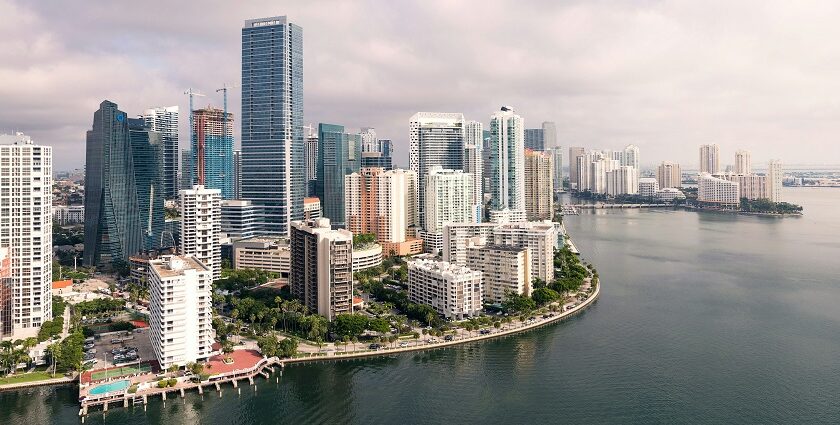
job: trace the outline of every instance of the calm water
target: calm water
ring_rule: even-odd
[[[805,217],[780,219],[674,211],[598,211],[567,219],[568,228],[586,257],[597,265],[603,284],[602,298],[584,314],[564,323],[516,337],[451,349],[382,359],[288,367],[279,383],[260,381],[257,395],[247,385],[240,396],[227,386],[222,397],[189,395],[186,400],[152,401],[146,412],[141,408],[118,409],[89,416],[86,423],[138,424],[143,423],[388,423],[840,423],[840,219],[840,189],[799,189],[786,191],[787,198],[806,207]],[[0,424],[78,423],[74,389],[66,387],[0,393]]]

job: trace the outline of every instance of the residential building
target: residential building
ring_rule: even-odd
[[[346,133],[343,126],[321,123],[318,127],[319,140],[316,187],[316,195],[321,201],[323,216],[329,219],[334,227],[342,229],[345,225],[345,194],[344,179],[346,175],[360,170],[361,144],[360,135]]]
[[[474,238],[468,244],[466,255],[469,267],[482,272],[483,280],[484,303],[499,304],[505,301],[508,292],[520,295],[531,296],[531,268],[530,249],[526,247],[486,244],[484,238]]]
[[[363,127],[360,129],[361,149],[362,152],[378,152],[378,140],[376,132],[374,128],[370,127]]]
[[[554,169],[552,152],[537,151],[528,149],[525,153],[525,165],[524,169],[525,177],[525,205],[526,215],[528,220],[552,220],[554,213],[554,181],[553,177]]]
[[[194,184],[202,185],[209,189],[219,189],[223,199],[235,199],[234,177],[235,173],[233,127],[233,115],[217,108],[208,107],[203,109],[198,109],[192,112],[192,139],[191,146]]]
[[[677,200],[682,200],[687,199],[685,195],[680,189],[674,188],[665,188],[656,192],[655,196],[658,201],[662,202],[671,203]]]
[[[772,160],[768,163],[767,180],[767,187],[766,191],[769,199],[772,202],[782,202],[781,192],[782,188],[783,174],[782,164],[780,160]]]
[[[220,228],[222,233],[234,240],[253,237],[260,234],[261,207],[253,205],[250,201],[244,200],[222,200],[220,208]]]
[[[659,184],[659,180],[654,178],[639,178],[639,184],[638,195],[645,197],[654,197],[659,192],[660,188]]]
[[[303,199],[306,195],[303,118],[303,31],[301,27],[292,23],[284,16],[246,20],[242,32],[241,138],[242,152],[242,197],[263,208],[261,231],[269,234],[282,236],[289,235],[289,222],[303,218]]]
[[[432,167],[427,175],[425,188],[426,192],[425,199],[426,223],[421,234],[427,252],[437,253],[442,250],[443,237],[442,233],[445,224],[475,221],[475,216],[472,206],[472,176],[460,170],[445,170],[439,167]]]
[[[420,226],[425,226],[426,188],[426,178],[433,166],[449,170],[464,170],[464,118],[462,113],[419,112],[412,116],[409,123],[410,131],[409,139],[410,145],[410,170],[416,173],[418,184],[417,198],[418,218]]]
[[[664,161],[657,167],[656,178],[660,188],[682,188],[682,174],[680,165],[677,163],[668,161]]]
[[[504,209],[500,210],[491,210],[489,213],[489,221],[493,223],[500,224],[513,223],[522,222],[527,220],[526,211],[522,210],[517,210]]]
[[[531,253],[531,279],[538,278],[546,282],[552,282],[554,278],[554,269],[553,264],[554,250],[558,243],[558,230],[551,221],[541,221],[539,222],[524,222],[503,224],[493,229],[493,245],[506,245],[529,248]]]
[[[769,199],[769,195],[767,192],[768,185],[766,175],[749,174],[745,175],[737,174],[726,174],[717,176],[733,182],[737,182],[739,186],[739,198],[745,198],[750,200],[765,199]]]
[[[53,211],[53,223],[62,226],[67,225],[84,223],[84,205],[57,205],[52,207]]]
[[[637,174],[641,172],[640,165],[640,151],[637,145],[630,144],[624,148],[620,166],[630,166],[635,169]]]
[[[311,124],[306,126],[307,134],[305,141],[305,149],[304,153],[305,157],[305,170],[306,192],[306,196],[309,197],[315,196],[315,186],[317,178],[317,170],[318,148],[319,143],[318,134],[314,127]]]
[[[751,152],[746,150],[737,150],[735,154],[735,168],[734,170],[735,174],[747,175],[752,174]]]
[[[716,174],[720,172],[720,152],[718,144],[706,144],[700,146],[700,162],[699,173],[705,173]]]
[[[36,336],[41,325],[52,318],[52,295],[51,290],[53,260],[52,231],[52,186],[53,164],[52,147],[35,144],[30,137],[20,133],[12,135],[0,135],[0,252],[0,288],[0,338],[11,337],[21,339]]]
[[[241,149],[235,149],[233,152],[234,174],[234,184],[233,182],[234,194],[233,199],[242,199],[241,190],[241,181],[242,177],[241,168]]]
[[[258,237],[260,236],[242,239],[233,242],[233,266],[237,269],[255,269],[267,271],[279,274],[281,278],[289,278],[291,260],[290,249],[288,241],[282,238],[266,237]]]
[[[305,197],[304,200],[304,220],[310,220],[320,218],[322,217],[322,213],[320,199],[316,197]]]
[[[628,195],[638,194],[639,184],[637,169],[632,166],[624,165],[606,172],[606,180],[607,182],[606,193],[611,196]]]
[[[352,273],[352,259],[353,255],[352,242],[353,234],[345,229],[332,230],[328,217],[314,220],[293,222],[290,238],[291,260],[289,283],[292,295],[298,298],[311,311],[326,317],[331,321],[339,314],[352,313],[353,280]]]
[[[415,303],[429,305],[448,320],[458,320],[479,315],[482,310],[483,291],[482,282],[482,273],[465,267],[444,262],[425,259],[419,259],[408,262],[408,292],[409,300]]]
[[[726,208],[738,207],[740,203],[740,189],[738,183],[703,172],[698,176],[698,194],[697,201],[702,204]]]
[[[168,107],[157,107],[144,110],[142,118],[152,131],[155,131],[161,134],[162,152],[162,168],[163,180],[161,184],[164,198],[168,200],[177,198],[180,185],[178,178],[179,146],[179,106],[170,106]]]
[[[483,221],[484,186],[483,143],[483,124],[477,121],[466,121],[465,126],[464,151],[464,164],[463,171],[472,175],[473,179],[473,206],[476,216],[476,221]]]
[[[490,126],[491,138],[490,143],[491,147],[490,158],[491,163],[490,188],[491,197],[490,204],[490,210],[500,210],[507,209],[525,211],[524,195],[525,191],[524,148],[524,120],[509,107],[505,106],[491,116]]]
[[[211,276],[214,281],[221,277],[221,191],[217,189],[211,189],[198,185],[191,190],[180,190],[181,226],[180,236],[181,242],[180,254],[185,255],[191,255],[211,271]]]
[[[580,162],[579,158],[585,155],[585,149],[581,147],[569,147],[569,155],[568,159],[569,163],[570,189],[579,191],[583,191],[583,185],[581,185],[581,171],[579,168]]]
[[[150,297],[149,316],[150,328],[149,337],[156,357],[162,369],[166,369],[173,365],[184,366],[189,363],[207,359],[211,353],[214,340],[212,302],[212,271],[204,264],[191,256],[167,255],[149,262],[149,291]]]

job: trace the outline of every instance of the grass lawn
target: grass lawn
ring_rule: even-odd
[[[148,363],[143,363],[138,366],[137,365],[125,366],[118,368],[114,368],[110,369],[106,372],[105,370],[101,370],[91,373],[91,380],[99,380],[104,379],[107,377],[115,377],[137,373],[142,372],[147,372],[151,371],[151,367]]]
[[[30,373],[18,373],[6,377],[0,378],[0,385],[21,383],[39,381],[53,378],[52,374],[45,371],[37,371]],[[63,377],[63,374],[56,374],[55,378],[59,378]]]

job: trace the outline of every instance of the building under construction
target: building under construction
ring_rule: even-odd
[[[191,146],[193,183],[208,188],[221,190],[222,199],[234,199],[235,195],[234,176],[234,158],[233,115],[217,108],[209,107],[192,111],[192,142]]]

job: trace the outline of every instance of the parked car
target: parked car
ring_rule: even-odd
[[[373,350],[377,350],[381,348],[381,345],[377,343],[373,343],[369,345],[369,349]]]
[[[454,338],[454,336],[450,334],[451,335],[446,335],[444,338],[445,341],[452,341]]]
[[[485,335],[490,333],[490,330],[486,329],[482,329],[478,332],[482,335]]]

